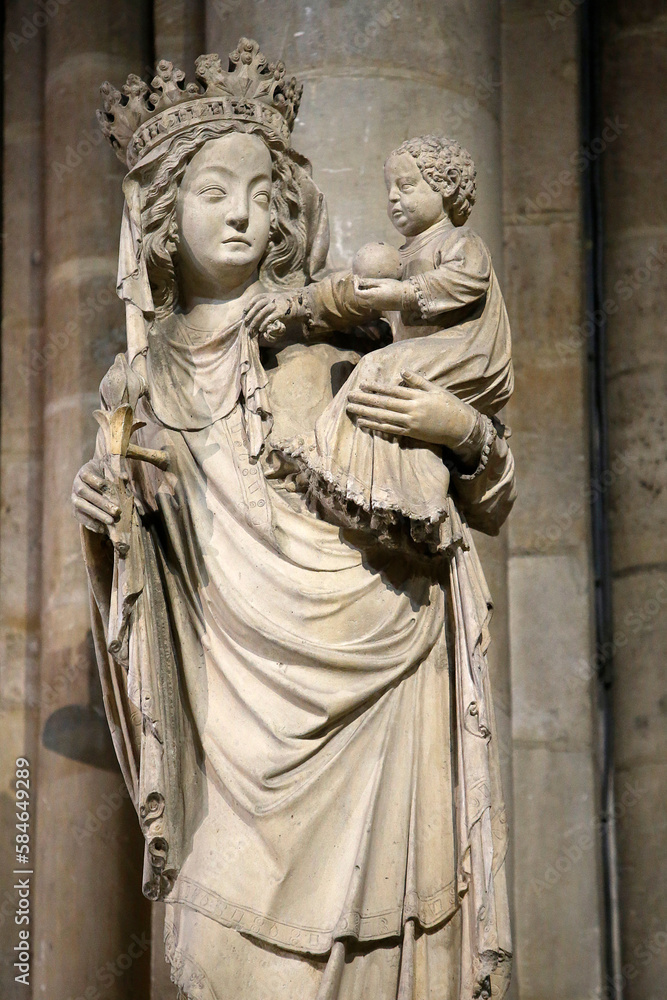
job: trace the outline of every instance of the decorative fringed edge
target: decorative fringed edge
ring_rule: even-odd
[[[429,318],[429,304],[424,289],[416,276],[409,279],[410,286],[413,291],[417,306],[418,311],[421,319],[425,320]]]
[[[451,554],[458,547],[467,548],[463,535],[446,530],[445,525],[450,519],[450,501],[447,497],[444,505],[429,519],[412,517],[391,504],[374,504],[371,510],[361,495],[341,488],[329,470],[315,468],[305,453],[305,445],[281,442],[272,444],[275,451],[298,470],[296,480],[298,490],[306,494],[308,506],[314,513],[321,509],[334,519],[338,526],[371,535],[373,544],[428,561]]]
[[[471,433],[459,447],[464,447],[470,439],[475,439],[479,434],[483,435],[481,447],[481,453],[476,467],[472,473],[462,473],[453,468],[452,473],[457,479],[464,481],[470,481],[479,477],[485,470],[489,460],[494,443],[499,435],[494,422],[483,414],[477,414],[476,426]]]
[[[165,960],[170,968],[170,979],[177,989],[177,1000],[216,1000],[205,972],[191,957],[179,950],[176,946],[173,928],[165,928],[164,944],[165,948]]]

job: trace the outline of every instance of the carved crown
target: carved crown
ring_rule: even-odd
[[[235,119],[259,125],[266,134],[281,146],[288,147],[303,88],[293,76],[287,80],[284,62],[269,63],[254,40],[241,38],[236,48],[229,56],[228,70],[224,70],[218,54],[200,55],[195,62],[196,82],[185,83],[185,73],[167,61],[160,61],[150,86],[134,74],[130,74],[120,92],[107,82],[101,86],[104,108],[96,113],[102,132],[109,140],[119,158],[131,168],[161,142],[199,122]]]

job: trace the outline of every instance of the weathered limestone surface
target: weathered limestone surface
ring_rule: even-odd
[[[519,995],[527,1000],[570,1000],[595,996],[601,985],[601,911],[599,893],[599,842],[594,719],[595,676],[591,653],[592,626],[585,387],[586,343],[582,320],[579,170],[572,164],[578,147],[577,17],[564,18],[552,27],[547,16],[553,4],[528,1],[503,4],[503,157],[506,297],[512,322],[516,388],[509,412],[520,493],[509,530],[509,582],[515,849],[515,934]]]
[[[663,4],[622,3],[606,17],[604,96],[604,113],[617,115],[627,126],[605,160],[606,290],[608,301],[608,389],[612,475],[609,490],[614,582],[614,688],[616,792],[624,998],[633,1000],[662,995],[667,969],[665,942],[667,903],[662,891],[667,837],[664,808],[667,791],[667,767],[665,657],[665,608],[667,604],[667,513],[665,503],[667,442],[665,401],[667,388],[664,318],[667,301],[667,208],[664,197],[664,164],[667,153],[665,123],[667,104],[664,88],[666,23]]]
[[[500,29],[498,4],[492,0],[440,5],[421,0],[408,6],[398,0],[370,5],[347,2],[335,5],[319,0],[305,8],[287,3],[239,9],[227,3],[225,12],[211,0],[207,5],[207,50],[224,52],[227,41],[241,32],[262,39],[284,39],[280,56],[304,81],[304,97],[294,133],[294,144],[313,160],[316,178],[327,198],[331,224],[331,263],[347,267],[356,249],[371,238],[396,243],[396,234],[385,212],[385,193],[377,182],[386,155],[405,138],[429,131],[453,136],[469,149],[478,167],[478,198],[470,222],[489,244],[502,283],[502,247],[500,197]],[[490,658],[500,739],[505,800],[512,825],[512,793],[506,557],[507,534],[504,528],[499,538],[475,537],[495,603]]]
[[[45,75],[45,260],[46,338],[55,345],[44,368],[44,480],[46,487],[43,515],[41,689],[49,685],[58,693],[40,706],[43,743],[39,751],[38,814],[36,853],[34,995],[65,998],[100,988],[104,966],[129,953],[133,933],[140,938],[147,928],[148,912],[140,892],[141,840],[132,806],[120,790],[121,777],[106,741],[90,638],[88,596],[79,553],[79,529],[71,514],[70,493],[73,476],[94,443],[95,425],[90,416],[100,378],[125,340],[122,309],[114,294],[118,235],[115,220],[120,217],[120,166],[109,157],[94,117],[99,85],[106,78],[118,81],[146,60],[146,5],[110,2],[87,6],[85,18],[74,4],[61,7],[47,28]],[[142,957],[132,960],[131,969],[113,977],[105,995],[113,998],[145,996],[149,961],[145,942]]]

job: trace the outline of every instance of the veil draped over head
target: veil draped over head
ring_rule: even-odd
[[[126,303],[128,360],[131,365],[137,356],[146,353],[148,346],[148,327],[156,314],[143,249],[142,211],[144,194],[142,184],[147,168],[168,153],[171,143],[165,142],[154,149],[127,174],[123,182],[125,201],[121,227],[117,282],[117,294]],[[306,228],[306,253],[300,277],[306,285],[324,268],[329,248],[329,228],[327,208],[324,196],[313,180],[310,160],[289,148],[285,153],[290,160],[302,203],[303,220]],[[220,135],[229,133],[228,122],[223,130]]]
[[[151,385],[142,356],[149,354],[149,330],[155,318],[155,306],[146,264],[142,218],[145,197],[147,170],[171,151],[172,143],[168,140],[156,147],[127,174],[123,183],[125,203],[122,219],[117,282],[117,293],[126,305],[127,360],[148,381],[154,411],[165,425],[179,429],[200,427],[230,413],[241,395],[244,400],[244,414],[252,458],[257,459],[273,423],[267,389],[268,380],[261,363],[257,339],[250,336],[242,323],[232,347],[218,365],[215,394],[219,397],[214,411],[193,424],[183,423],[181,409],[172,402],[179,396],[179,386],[173,382],[173,371],[156,356],[153,371],[154,380],[166,383]],[[324,267],[329,247],[329,227],[325,198],[312,178],[310,161],[289,148],[283,155],[289,158],[291,170],[299,195],[301,220],[305,236],[303,264],[287,278],[290,288],[305,285]],[[229,122],[220,126],[220,135],[229,134]]]

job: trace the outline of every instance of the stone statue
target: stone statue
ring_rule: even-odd
[[[131,75],[121,93],[105,83],[101,126],[127,167],[117,289],[126,305],[128,348],[102,380],[96,453],[74,480],[73,503],[82,528],[96,650],[111,734],[146,840],[144,893],[166,902],[165,952],[181,996],[190,1000],[322,1000],[501,997],[508,985],[511,950],[505,877],[506,826],[486,657],[491,602],[469,528],[496,534],[514,502],[513,460],[495,412],[511,389],[509,332],[488,254],[478,238],[458,228],[460,194],[474,195],[474,169],[454,144],[403,146],[387,164],[396,227],[409,239],[398,261],[380,247],[358,254],[354,274],[327,275],[328,215],[307,160],[289,146],[301,91],[281,63],[268,64],[256,42],[241,38],[225,70],[216,55],[199,57],[195,83],[163,61],[150,87]],[[420,456],[443,467],[437,517],[427,522],[396,505],[393,518],[338,491],[336,504],[294,442],[301,438],[316,456],[323,417],[355,440],[387,453],[381,484],[392,490],[396,476],[420,475]],[[486,361],[464,378],[466,356],[477,344]],[[430,188],[411,198],[405,171]],[[438,217],[420,216],[425,200]],[[446,177],[431,172],[445,162]]]

